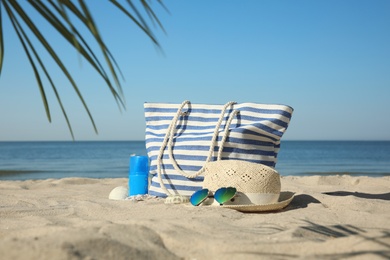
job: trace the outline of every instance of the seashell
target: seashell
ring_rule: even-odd
[[[187,203],[189,202],[189,198],[188,196],[176,195],[172,195],[168,196],[165,200],[165,204],[176,204]]]
[[[109,199],[114,200],[123,200],[127,198],[128,196],[128,188],[125,186],[118,186],[111,191],[109,195]]]

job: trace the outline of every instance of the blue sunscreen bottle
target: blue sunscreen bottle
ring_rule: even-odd
[[[140,195],[146,194],[148,193],[149,175],[149,160],[147,156],[131,156],[130,158],[129,177],[129,196]]]

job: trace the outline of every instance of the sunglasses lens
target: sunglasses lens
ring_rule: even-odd
[[[222,204],[228,201],[234,197],[236,193],[236,188],[232,187],[229,187],[225,188],[221,188],[216,191],[214,195],[214,198],[221,204]]]
[[[197,191],[192,195],[190,199],[190,203],[195,206],[198,206],[200,204],[208,197],[209,191],[208,189],[202,189]]]

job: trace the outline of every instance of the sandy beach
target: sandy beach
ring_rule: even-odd
[[[127,185],[127,178],[95,179],[75,178],[21,181],[0,181],[0,249],[1,259],[225,259],[361,259],[390,259],[390,177],[313,176],[309,177],[282,177],[282,190],[295,192],[295,198],[288,207],[281,211],[268,213],[242,213],[231,209],[219,208],[194,207],[189,205],[166,205],[163,199],[152,198],[141,201],[125,200],[117,201],[108,199],[108,195],[114,187]]]

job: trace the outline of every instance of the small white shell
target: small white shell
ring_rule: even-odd
[[[168,196],[165,200],[165,204],[176,204],[187,203],[189,202],[189,198],[188,196],[176,195],[172,195]]]
[[[123,200],[127,198],[128,196],[128,188],[125,186],[118,186],[111,191],[109,195],[109,199],[114,200]]]

